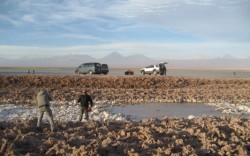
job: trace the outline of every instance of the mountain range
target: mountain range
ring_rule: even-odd
[[[82,63],[89,62],[97,62],[104,63],[108,64],[110,68],[141,68],[146,66],[150,64],[156,64],[160,62],[168,62],[167,68],[172,69],[215,69],[238,70],[250,70],[250,57],[243,59],[235,58],[231,56],[225,56],[221,58],[207,59],[180,60],[164,60],[160,59],[158,60],[149,58],[142,54],[138,54],[129,56],[124,56],[117,52],[113,52],[102,58],[95,58],[88,55],[70,55],[58,56],[38,58],[29,58],[9,59],[0,57],[0,67],[12,67],[21,66],[30,67],[28,66],[35,67],[74,67],[78,66]]]

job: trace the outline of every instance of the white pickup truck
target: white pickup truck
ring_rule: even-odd
[[[146,67],[141,69],[141,73],[144,75],[147,74],[152,75],[150,74],[158,75],[156,74],[166,75],[166,69],[165,64],[168,64],[165,62],[163,63],[162,63],[154,65],[150,65]]]

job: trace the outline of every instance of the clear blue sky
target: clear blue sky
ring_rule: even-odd
[[[239,58],[245,58],[250,57],[250,0],[0,0],[0,57],[8,58],[31,57],[43,57],[72,54],[78,54],[89,55],[98,58],[105,56],[112,52],[117,52],[125,56],[136,54],[141,54],[156,59],[196,59],[222,57],[228,55]]]

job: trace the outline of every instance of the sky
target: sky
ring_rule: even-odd
[[[250,58],[250,0],[0,0],[0,57],[13,59],[26,57],[33,58],[80,54],[81,55],[89,55],[96,58],[101,58],[113,52],[118,52],[124,56],[128,56],[136,54],[143,54],[148,57],[155,59],[205,59],[229,56],[240,58]]]

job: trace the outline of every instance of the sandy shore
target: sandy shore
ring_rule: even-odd
[[[14,119],[7,121],[0,121],[0,155],[112,155],[169,155],[178,156],[183,155],[187,156],[192,155],[250,155],[250,119],[229,117],[228,118],[208,117],[200,117],[189,119],[176,118],[158,119],[149,119],[137,122],[133,121],[127,121],[118,116],[109,116],[113,119],[118,118],[122,120],[104,120],[98,119],[87,122],[77,122],[73,117],[71,121],[61,122],[62,115],[56,120],[57,132],[49,133],[49,126],[47,122],[44,123],[42,129],[36,129],[36,117],[28,117],[29,112],[25,118],[21,120]],[[76,98],[81,92],[83,86],[88,88],[90,95],[102,105],[105,100],[107,105],[142,103],[151,102],[183,102],[212,103],[215,105],[226,102],[233,105],[242,105],[250,102],[250,79],[232,79],[180,77],[158,76],[86,76],[54,76],[32,75],[26,75],[22,76],[0,76],[0,103],[5,104],[27,104],[32,107],[36,105],[36,101],[35,96],[39,87],[46,87],[52,95],[54,99],[53,105],[59,108],[63,109],[67,107],[70,111],[77,111],[76,106],[71,106]],[[104,111],[98,111],[99,117],[107,115]],[[64,111],[63,114],[70,114]]]

